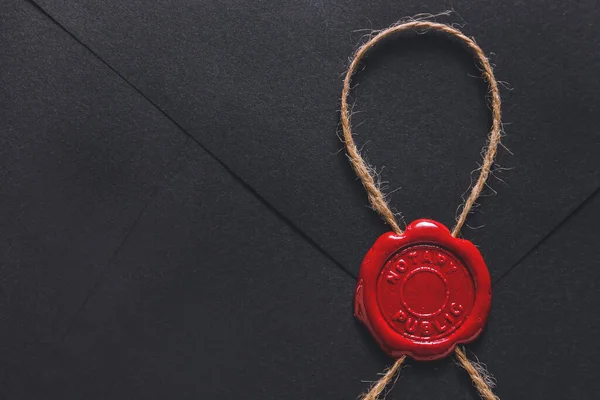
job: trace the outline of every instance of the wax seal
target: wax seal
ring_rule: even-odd
[[[410,224],[403,234],[387,233],[380,237],[366,255],[361,267],[355,295],[355,316],[365,324],[384,351],[394,358],[406,355],[418,360],[432,360],[446,357],[457,344],[471,342],[481,333],[488,316],[491,304],[491,283],[489,273],[480,252],[470,241],[454,238],[445,226],[435,221],[422,219]]]

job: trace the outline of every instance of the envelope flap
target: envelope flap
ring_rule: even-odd
[[[350,55],[367,28],[380,28],[427,8],[419,2],[406,3],[353,1],[345,5],[287,2],[268,3],[246,2],[112,2],[41,0],[37,3],[160,108],[277,210],[347,269],[356,275],[363,254],[387,227],[366,206],[366,197],[348,165],[336,134],[341,77]],[[600,114],[593,112],[600,83],[593,77],[600,64],[595,23],[599,11],[565,3],[551,9],[531,2],[508,8],[499,3],[482,7],[454,5],[460,14],[442,21],[469,23],[462,28],[491,55],[499,79],[510,85],[502,91],[507,136],[504,142],[514,155],[502,150],[497,164],[512,170],[496,169],[490,185],[499,195],[481,198],[482,207],[467,221],[475,230],[464,229],[464,235],[479,245],[495,279],[504,273],[600,184],[597,135],[592,128],[600,123]],[[408,221],[426,216],[452,226],[455,213],[478,165],[490,119],[484,99],[486,88],[470,55],[451,41],[440,37],[407,35],[391,41],[371,54],[356,82],[361,84],[353,93],[356,112],[365,111],[354,119],[358,140],[369,160],[382,172],[381,176],[392,193],[392,204]]]

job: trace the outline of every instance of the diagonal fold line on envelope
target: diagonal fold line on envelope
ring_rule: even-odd
[[[183,133],[199,146],[212,158],[216,161],[246,189],[252,193],[259,201],[287,224],[302,237],[316,248],[320,252],[334,263],[343,271],[356,280],[356,276],[330,254],[312,238],[302,230],[268,201],[250,185],[237,174],[225,163],[198,140],[195,136],[191,134],[151,99],[92,49],[71,32],[39,5],[32,0],[28,0],[41,12],[67,33],[78,43],[86,49],[95,57],[105,65],[136,92],[179,129]]]
[[[504,280],[509,275],[531,254],[537,250],[542,245],[557,231],[564,225],[582,209],[587,205],[592,202],[595,197],[599,195],[600,191],[600,186],[576,207],[564,218],[544,235],[543,237],[524,254],[503,274],[493,282],[493,286]]]

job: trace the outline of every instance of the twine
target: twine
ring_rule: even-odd
[[[484,187],[491,170],[501,138],[501,105],[498,84],[494,76],[492,68],[484,52],[477,44],[474,39],[468,37],[459,30],[448,25],[424,20],[415,20],[398,24],[378,32],[359,48],[354,55],[348,69],[344,80],[341,101],[341,124],[348,157],[353,168],[365,187],[372,208],[390,225],[394,232],[399,234],[403,232],[387,202],[385,197],[375,179],[375,172],[363,159],[354,141],[351,129],[351,115],[348,104],[348,96],[351,89],[351,79],[357,70],[360,62],[369,50],[386,38],[397,33],[411,30],[436,31],[446,34],[462,42],[473,54],[481,68],[482,77],[488,82],[492,116],[492,124],[478,179],[472,187],[469,195],[462,207],[462,211],[456,220],[456,224],[452,231],[452,236],[456,237],[465,223],[467,217]],[[461,347],[457,346],[455,352],[457,361],[468,373],[481,398],[485,400],[500,400],[492,391],[492,381],[482,365],[478,363],[470,361]],[[362,395],[361,400],[376,400],[389,383],[390,384],[399,371],[406,357],[402,356],[388,369],[378,381],[374,383],[366,394]]]

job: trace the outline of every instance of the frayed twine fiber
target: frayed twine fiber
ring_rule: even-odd
[[[412,30],[419,32],[424,31],[437,31],[448,35],[464,43],[473,54],[480,65],[482,75],[489,85],[489,91],[492,115],[492,124],[478,179],[473,186],[452,231],[452,236],[456,237],[465,223],[467,217],[484,187],[491,170],[501,139],[502,132],[501,115],[501,103],[497,81],[494,76],[492,68],[484,52],[473,39],[463,34],[460,30],[448,25],[420,19],[412,20],[394,25],[375,34],[365,43],[359,47],[352,59],[344,80],[341,101],[341,123],[346,150],[352,166],[366,189],[371,206],[392,228],[398,235],[403,232],[397,221],[372,173],[373,169],[363,159],[354,141],[351,129],[351,115],[348,103],[348,98],[351,87],[351,80],[358,68],[359,63],[370,49],[386,38],[397,33]],[[466,370],[479,394],[483,400],[500,400],[492,391],[493,381],[482,365],[470,361],[461,347],[457,345],[455,352],[458,363]],[[379,396],[397,375],[406,357],[404,356],[397,360],[369,390],[368,393],[362,395],[360,400],[377,400]]]
[[[500,400],[493,392],[492,389],[494,385],[493,379],[482,364],[478,362],[471,362],[465,353],[461,346],[457,346],[455,350],[456,358],[461,367],[465,369],[471,378],[473,383],[481,398],[485,400]]]
[[[491,391],[495,385],[494,380],[481,363],[470,361],[461,347],[457,346],[455,350],[457,360],[459,365],[466,370],[470,377],[481,398],[485,400],[501,400]],[[387,369],[379,380],[373,383],[368,392],[360,396],[360,400],[378,400],[380,395],[390,383],[398,378],[398,374],[407,356],[402,356],[394,362],[392,366]]]
[[[407,356],[403,356],[396,360],[394,364],[385,371],[383,375],[378,381],[374,382],[367,393],[361,395],[361,400],[377,400],[379,396],[382,392],[398,374],[399,371]]]

